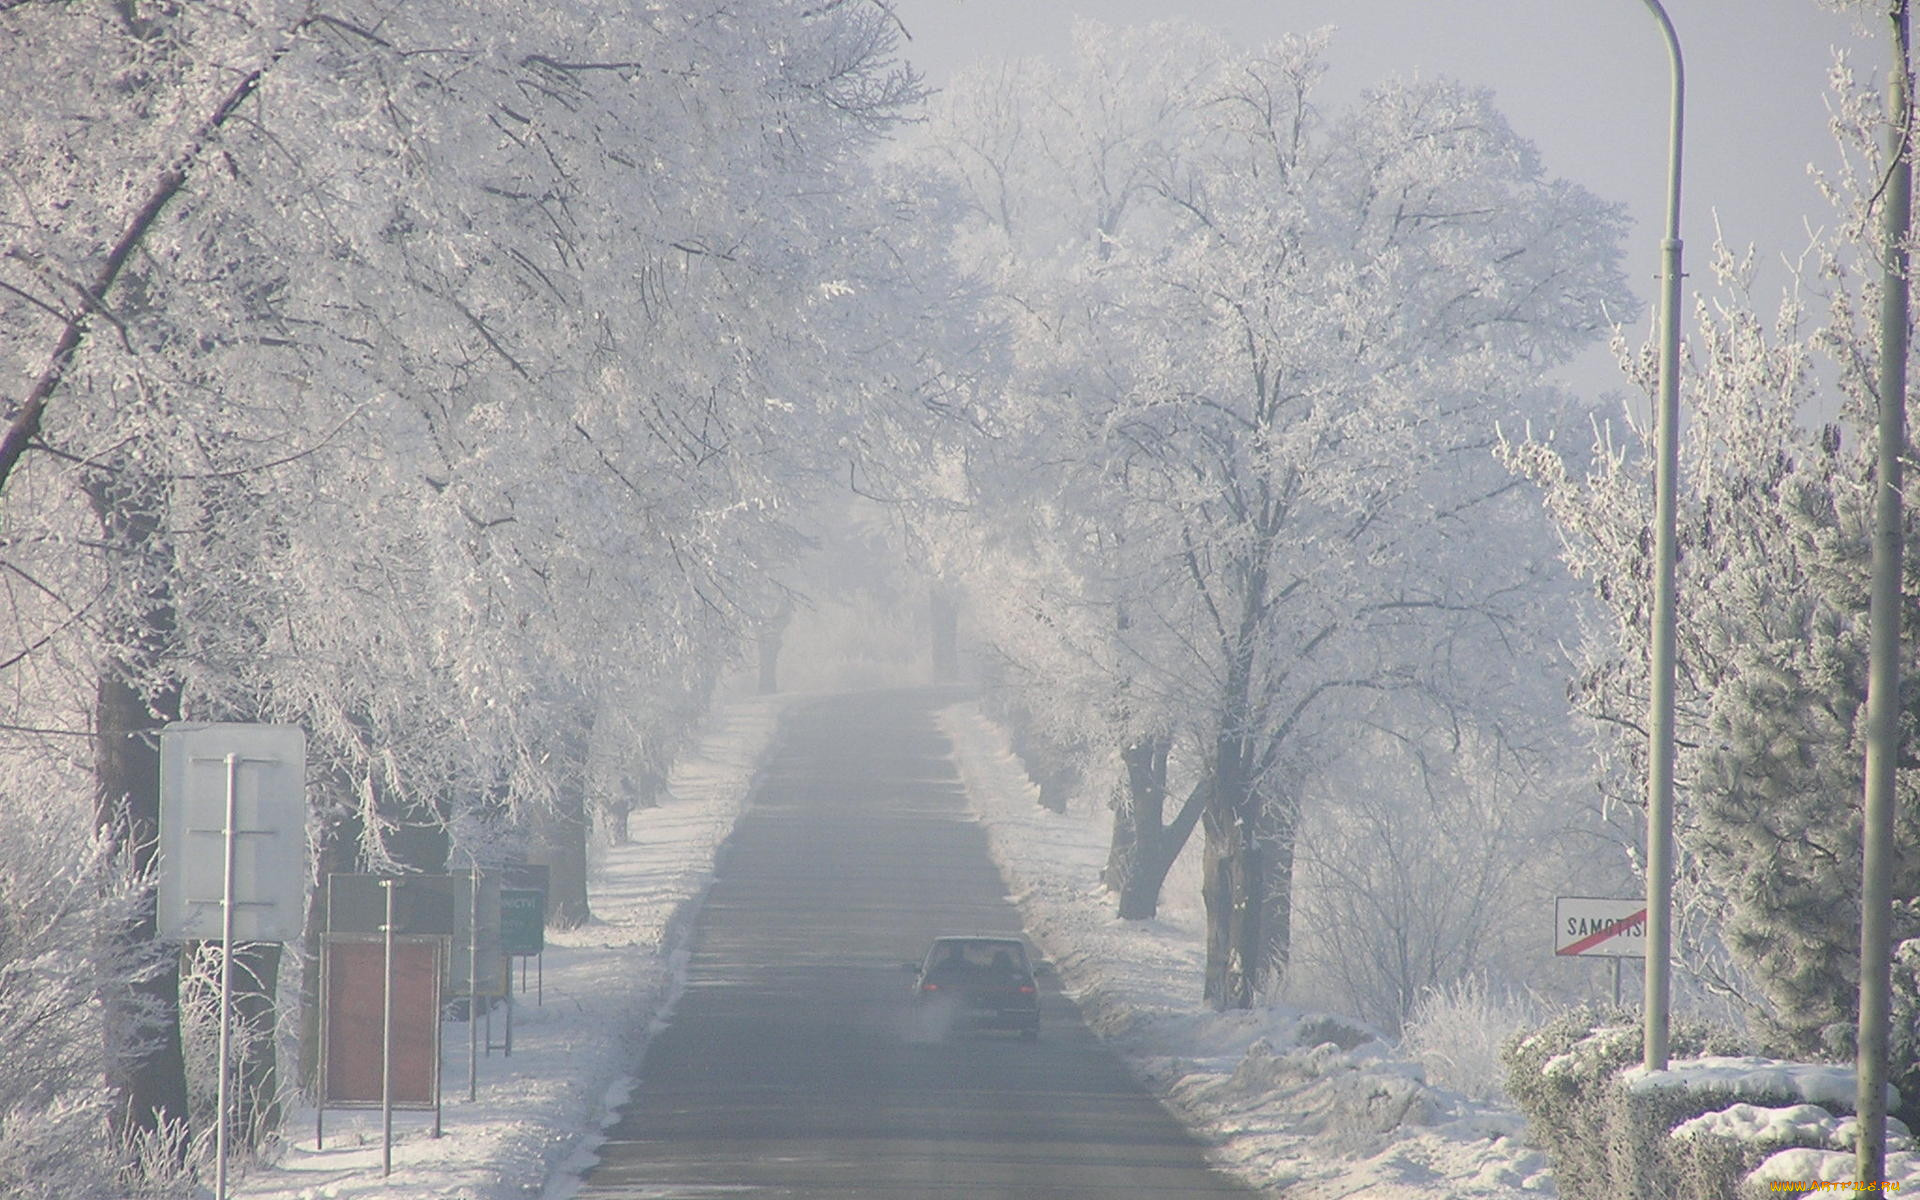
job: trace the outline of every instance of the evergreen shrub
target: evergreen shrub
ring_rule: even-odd
[[[1746,1167],[1729,1177],[1727,1147],[1697,1145],[1705,1139],[1672,1140],[1667,1133],[1681,1122],[1739,1099],[1761,1104],[1771,1098],[1710,1096],[1670,1090],[1630,1092],[1620,1079],[1620,1071],[1641,1062],[1643,1041],[1638,1014],[1621,1008],[1582,1007],[1560,1015],[1536,1030],[1519,1032],[1506,1046],[1507,1092],[1529,1120],[1530,1138],[1549,1153],[1560,1194],[1568,1200],[1675,1200],[1696,1195],[1720,1200],[1731,1195]],[[1741,1053],[1743,1048],[1734,1034],[1703,1023],[1679,1020],[1670,1029],[1670,1052],[1675,1058]]]

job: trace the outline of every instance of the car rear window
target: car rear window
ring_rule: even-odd
[[[1028,969],[1023,946],[1017,942],[987,939],[955,939],[937,939],[928,960],[928,971],[941,969],[982,971],[1005,970],[1027,975]]]

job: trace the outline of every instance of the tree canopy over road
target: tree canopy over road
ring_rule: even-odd
[[[756,656],[770,687],[783,634],[864,587],[855,642],[879,644],[879,595],[936,615],[903,622],[984,688],[1055,804],[1113,805],[1110,883],[1122,918],[1153,917],[1171,878],[1205,895],[1207,1004],[1248,1008],[1306,980],[1388,1028],[1434,990],[1467,979],[1524,987],[1517,911],[1571,878],[1631,887],[1645,666],[1649,467],[1640,432],[1550,381],[1574,353],[1612,334],[1632,385],[1651,388],[1622,264],[1623,210],[1551,172],[1485,93],[1442,78],[1382,83],[1346,101],[1329,95],[1324,34],[1245,46],[1189,24],[1079,28],[1069,57],[983,67],[929,96],[887,0],[634,5],[623,0],[0,0],[0,603],[0,1104],[0,1193],[118,1196],[130,1162],[153,1195],[185,1194],[195,1017],[181,1008],[208,964],[157,939],[151,904],[159,730],[174,720],[297,723],[309,737],[309,897],[329,871],[415,872],[536,857],[552,870],[551,920],[588,922],[593,845],[620,835],[719,690]],[[1845,1040],[1855,879],[1873,348],[1862,327],[1877,287],[1860,266],[1880,173],[1872,92],[1836,75],[1837,209],[1777,318],[1760,317],[1747,261],[1721,254],[1688,358],[1681,781],[1690,959],[1778,1047],[1832,1053]],[[311,1011],[314,921],[306,946],[248,946],[247,1129],[271,1129],[283,1081],[271,1018]]]

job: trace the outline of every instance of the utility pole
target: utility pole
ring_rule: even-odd
[[[1663,1071],[1668,1066],[1671,941],[1671,884],[1673,873],[1673,808],[1676,569],[1676,510],[1678,417],[1679,311],[1682,271],[1682,244],[1679,234],[1684,93],[1684,74],[1680,47],[1674,28],[1659,0],[1643,0],[1662,28],[1671,64],[1671,93],[1667,211],[1662,250],[1661,342],[1656,424],[1654,612],[1651,637],[1647,859],[1647,939],[1644,990],[1644,1067]]]
[[[1865,777],[1858,1052],[1858,1134],[1856,1179],[1869,1189],[1885,1178],[1891,950],[1891,882],[1894,847],[1895,772],[1900,752],[1899,714],[1902,545],[1902,456],[1907,445],[1905,413],[1909,340],[1908,240],[1912,222],[1910,51],[1907,0],[1894,0],[1890,10],[1895,55],[1887,86],[1887,169],[1881,193],[1881,219],[1883,282],[1879,317],[1878,436],[1869,626],[1870,656]]]

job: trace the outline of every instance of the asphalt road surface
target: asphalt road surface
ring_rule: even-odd
[[[666,1026],[651,1040],[634,1095],[613,1127],[581,1194],[590,1198],[796,1197],[1139,1198],[1250,1194],[1207,1168],[1200,1147],[1086,1030],[1070,1002],[1042,983],[1043,1029],[1036,1043],[1007,1032],[955,1031],[940,1037],[911,1019],[906,961],[919,959],[936,933],[1021,933],[1020,923],[967,809],[946,742],[933,721],[939,694],[905,691],[833,697],[792,709],[760,790],[727,844],[693,936],[687,988]]]

